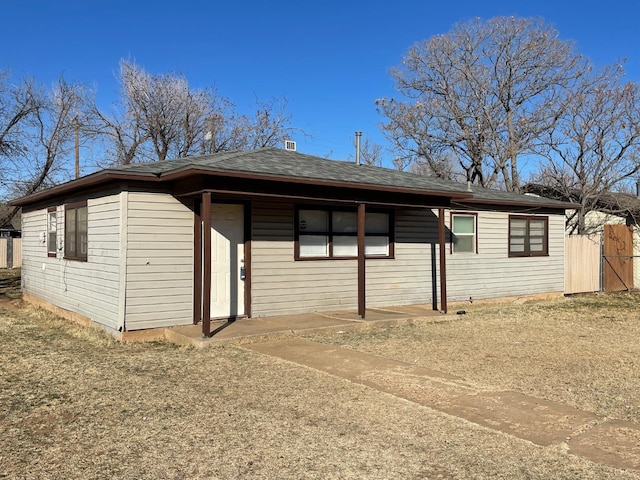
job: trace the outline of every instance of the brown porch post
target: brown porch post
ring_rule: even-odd
[[[252,202],[246,202],[244,205],[244,249],[245,283],[244,287],[245,299],[245,315],[251,319],[252,292],[251,294],[252,263],[251,261],[252,257],[251,249],[252,251],[252,229]]]
[[[358,318],[365,319],[366,302],[365,269],[365,204],[361,202],[358,206],[357,217],[357,239],[358,261]]]
[[[202,315],[202,231],[202,218],[200,212],[200,203],[199,199],[195,199],[194,202],[194,279],[193,292],[194,296],[193,315],[193,323],[194,325],[201,321]]]
[[[445,210],[441,207],[438,212],[439,221],[438,223],[439,245],[439,259],[440,279],[441,313],[447,313],[446,277],[446,260],[445,256],[446,252],[445,237],[445,220],[444,218]]]
[[[203,285],[202,300],[203,304],[202,333],[203,337],[210,337],[210,316],[211,294],[211,285],[212,267],[211,263],[212,259],[211,246],[211,229],[212,225],[211,218],[211,192],[205,192],[202,197],[202,205],[201,214],[203,221]]]

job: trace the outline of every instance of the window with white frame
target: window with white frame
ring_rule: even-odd
[[[318,208],[298,208],[297,212],[296,231],[296,259],[357,258],[357,212],[353,210]],[[392,214],[385,212],[366,212],[365,217],[365,257],[391,258],[393,254],[392,225]]]
[[[451,213],[451,220],[452,244],[452,253],[477,253],[477,235],[476,231],[477,227],[477,215],[464,213]]]
[[[51,207],[47,209],[47,254],[51,257],[55,257],[57,252],[57,214],[56,207]]]

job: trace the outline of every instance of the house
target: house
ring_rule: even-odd
[[[19,229],[15,228],[13,224],[10,222],[5,224],[0,227],[0,238],[21,238],[21,232]]]
[[[602,233],[604,224],[624,224],[628,226],[638,226],[640,219],[640,184],[638,182],[636,195],[620,192],[612,192],[600,193],[588,202],[588,211],[585,215],[585,234],[591,234]],[[576,204],[581,204],[581,192],[576,189],[563,189],[532,183],[523,186],[523,192],[532,194],[551,199],[569,202]],[[577,234],[577,216],[579,212],[575,207],[566,209],[567,221],[567,234]]]
[[[602,237],[605,230],[605,225],[625,225],[632,228],[631,247],[625,250],[631,257],[631,267],[627,266],[624,268],[632,268],[633,274],[623,274],[617,270],[613,275],[619,277],[632,276],[633,282],[624,281],[620,284],[626,287],[640,288],[640,231],[638,227],[640,223],[640,182],[636,182],[636,195],[622,192],[606,192],[595,195],[587,203],[588,211],[584,216],[584,224],[583,235],[590,235],[595,243],[603,243]],[[580,190],[575,189],[563,189],[537,184],[528,184],[522,189],[526,192],[551,199],[574,202],[579,205],[582,199]],[[567,208],[566,234],[575,236],[578,232],[578,220],[579,210]],[[607,259],[603,248],[595,260],[600,266],[599,276],[606,276],[604,269],[611,268],[612,258]],[[616,247],[614,257],[626,257],[619,252]],[[580,259],[580,263],[584,263],[584,259]],[[603,280],[601,287],[605,287]],[[581,258],[586,255],[581,253]],[[619,262],[625,263],[620,258]]]
[[[19,268],[21,265],[21,231],[19,227],[19,219],[15,216],[10,220],[0,224],[0,268]],[[0,203],[0,219],[10,217],[10,210],[7,204]]]
[[[0,202],[0,238],[20,238],[21,235],[20,214],[14,214],[14,209],[5,203]]]
[[[356,309],[365,318],[367,307],[426,303],[445,312],[449,301],[564,291],[564,202],[485,189],[409,173],[325,159],[270,147],[110,168],[14,201],[22,210],[23,254],[23,289],[25,300],[87,319],[113,333],[201,323],[204,335],[209,335],[211,318],[257,317],[320,311]]]

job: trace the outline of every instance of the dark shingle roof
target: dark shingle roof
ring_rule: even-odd
[[[612,215],[631,215],[635,218],[640,218],[640,196],[621,192],[602,192],[589,200],[593,209]],[[523,186],[524,191],[529,192],[547,198],[561,201],[574,202],[574,208],[579,206],[581,202],[583,194],[579,189],[567,188],[561,188],[532,183]]]
[[[185,169],[196,168],[213,172],[254,174],[265,177],[315,180],[322,181],[343,182],[362,185],[395,187],[399,188],[457,193],[466,193],[466,187],[460,184],[433,177],[412,174],[389,169],[327,159],[269,147],[255,150],[226,152],[209,155],[183,158],[169,161],[140,164],[133,164],[109,170],[127,172],[150,173],[161,177],[165,175]]]
[[[433,177],[366,165],[358,165],[349,162],[330,160],[295,152],[272,148],[264,148],[255,150],[226,152],[209,155],[183,158],[169,161],[129,165],[111,170],[154,174],[161,177],[165,175],[185,169],[196,168],[213,172],[242,173],[253,174],[267,177],[342,182],[361,185],[393,187],[405,189],[469,195],[478,203],[525,204],[563,207],[567,206],[566,202],[473,186],[469,192],[467,185]]]
[[[136,177],[142,180],[146,178],[161,182],[177,175],[193,173],[226,176],[247,176],[262,180],[286,181],[296,183],[312,183],[383,190],[414,193],[420,195],[438,195],[461,199],[467,202],[478,204],[520,205],[561,209],[569,207],[565,202],[478,187],[468,189],[467,185],[442,179],[384,168],[326,159],[296,152],[269,147],[253,150],[224,152],[165,161],[134,164],[106,169],[88,176],[15,201],[15,204],[25,205],[68,190],[78,190],[88,185],[93,185],[123,177]]]

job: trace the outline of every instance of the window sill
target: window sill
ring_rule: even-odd
[[[66,260],[82,262],[87,262],[87,258],[85,257],[76,257],[64,256],[63,259]]]
[[[296,261],[319,261],[326,260],[324,261],[341,260],[358,260],[358,257],[354,256],[344,256],[342,257],[298,257],[293,259]],[[365,256],[365,260],[382,259],[394,259],[394,256]]]

